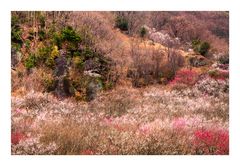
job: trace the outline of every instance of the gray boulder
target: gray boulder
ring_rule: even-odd
[[[11,67],[14,68],[15,68],[17,64],[21,61],[22,56],[21,52],[17,51],[15,48],[11,48]]]
[[[64,97],[70,96],[75,92],[73,92],[71,83],[69,79],[68,78],[68,64],[67,60],[66,53],[64,50],[60,50],[60,53],[59,57],[55,59],[56,68],[54,72],[55,87],[54,92],[55,95],[61,98]]]
[[[204,66],[209,64],[209,61],[207,60],[208,59],[200,55],[195,55],[190,57],[189,56],[188,62],[189,60],[189,65],[195,67],[199,67]]]
[[[55,72],[54,71],[55,76],[61,76],[66,74],[67,72],[67,67],[68,67],[67,65],[67,61],[66,52],[62,50],[60,50],[60,53],[59,58],[58,56],[55,60],[56,67]]]
[[[102,86],[99,82],[92,80],[88,85],[86,89],[86,100],[89,101],[93,100],[97,96],[97,92],[102,89]]]

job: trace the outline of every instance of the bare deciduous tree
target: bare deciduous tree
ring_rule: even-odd
[[[133,42],[132,40],[130,54],[132,58],[132,68],[128,71],[128,76],[132,78],[133,85],[137,87],[141,87],[141,86],[159,82],[161,75],[161,69],[162,61],[164,54],[163,50],[159,49],[161,48],[148,47],[140,42],[139,40],[134,40]]]

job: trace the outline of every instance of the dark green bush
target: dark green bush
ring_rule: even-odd
[[[51,47],[47,46],[46,46],[42,44],[38,49],[36,53],[37,62],[45,63],[45,62],[49,56],[51,52]]]
[[[75,51],[73,54],[74,57],[79,56],[81,55],[80,51]]]
[[[26,39],[25,41],[25,45],[29,50],[31,42],[29,39],[28,39]]]
[[[209,49],[210,49],[210,44],[208,42],[204,42],[202,43],[201,44],[199,49],[199,53],[202,55],[206,55],[207,54]]]
[[[25,64],[25,66],[28,70],[36,66],[36,61],[37,63],[35,54],[30,54],[30,56],[26,59]]]
[[[45,27],[45,17],[42,15],[39,16],[40,27],[43,28]]]
[[[19,23],[19,18],[16,16],[12,16],[11,19],[11,41],[15,43],[19,43],[21,46],[23,42],[21,38],[22,33]]]
[[[11,20],[11,25],[12,27],[19,24],[20,20],[19,22],[19,17],[16,15],[12,15]]]
[[[229,55],[224,55],[219,58],[219,62],[222,64],[229,64]]]
[[[62,47],[62,43],[64,42],[68,42],[68,50],[71,51],[75,51],[77,48],[78,43],[81,42],[81,38],[80,36],[72,27],[68,26],[67,27],[62,29],[60,33],[58,32],[53,33],[53,40],[54,44],[58,46],[60,48]]]
[[[140,35],[142,38],[146,36],[147,32],[146,28],[145,27],[141,27],[140,31]]]
[[[53,35],[53,43],[59,47],[60,49],[62,46],[62,37],[60,33],[58,32],[54,32]]]
[[[62,39],[64,41],[69,41],[74,43],[82,41],[81,40],[81,39],[80,35],[76,33],[76,32],[72,27],[68,26],[61,31]]]
[[[46,35],[44,30],[40,30],[38,33],[39,37],[39,40],[42,41],[45,39]]]
[[[86,59],[93,58],[95,56],[95,52],[89,47],[87,47],[83,50],[82,54]]]
[[[210,44],[207,42],[203,42],[198,39],[197,40],[193,40],[192,42],[192,46],[195,52],[197,52],[202,55],[205,56],[208,52],[210,48]]]
[[[20,28],[15,28],[17,29],[12,29],[11,36],[12,43],[13,42],[21,44],[23,43],[21,38],[22,30],[21,32]]]
[[[123,17],[117,16],[115,23],[115,26],[121,30],[123,31],[127,31],[128,29],[128,21]]]

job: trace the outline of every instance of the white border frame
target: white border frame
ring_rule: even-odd
[[[23,0],[10,0],[6,1],[2,1],[0,18],[0,46],[1,50],[0,69],[0,109],[0,162],[10,165],[10,164],[21,165],[44,165],[73,165],[79,163],[79,164],[94,165],[98,164],[111,165],[115,164],[120,165],[130,164],[133,165],[150,165],[154,164],[173,165],[179,164],[190,165],[236,165],[233,163],[239,163],[240,157],[240,92],[238,92],[240,85],[240,75],[239,71],[240,65],[240,55],[238,55],[240,51],[240,11],[238,8],[237,0],[153,0],[70,0],[41,0],[37,1]],[[226,156],[11,156],[10,132],[11,118],[11,111],[10,99],[11,101],[10,86],[11,79],[10,72],[10,13],[15,10],[57,10],[94,11],[92,10],[101,11],[128,10],[147,11],[210,11],[214,10],[219,11],[230,11],[230,111],[230,155]]]

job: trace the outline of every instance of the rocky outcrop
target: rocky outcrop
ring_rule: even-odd
[[[97,96],[97,92],[101,89],[102,89],[100,82],[96,81],[97,80],[92,80],[92,82],[91,80],[87,86],[86,91],[86,100],[89,101],[93,100]]]
[[[54,73],[54,93],[57,96],[61,98],[61,97],[65,97],[70,96],[74,93],[72,89],[72,86],[70,80],[68,78],[68,67],[67,62],[66,51],[62,50],[60,50],[60,55],[55,60],[56,67]]]
[[[58,56],[55,60],[56,67],[54,73],[55,76],[58,77],[64,75],[68,74],[67,73],[67,57],[66,53],[67,55],[66,51],[62,50],[58,51],[60,52],[59,58]]]
[[[91,70],[87,71],[84,71],[84,75],[87,76],[98,78],[99,78],[103,77],[99,74]]]
[[[21,61],[22,55],[19,51],[16,50],[16,48],[11,48],[11,67],[14,68],[15,68],[17,64]]]
[[[190,66],[195,67],[199,67],[204,66],[209,64],[209,60],[206,58],[200,55],[195,54],[193,55],[189,55],[188,58],[188,62]]]

